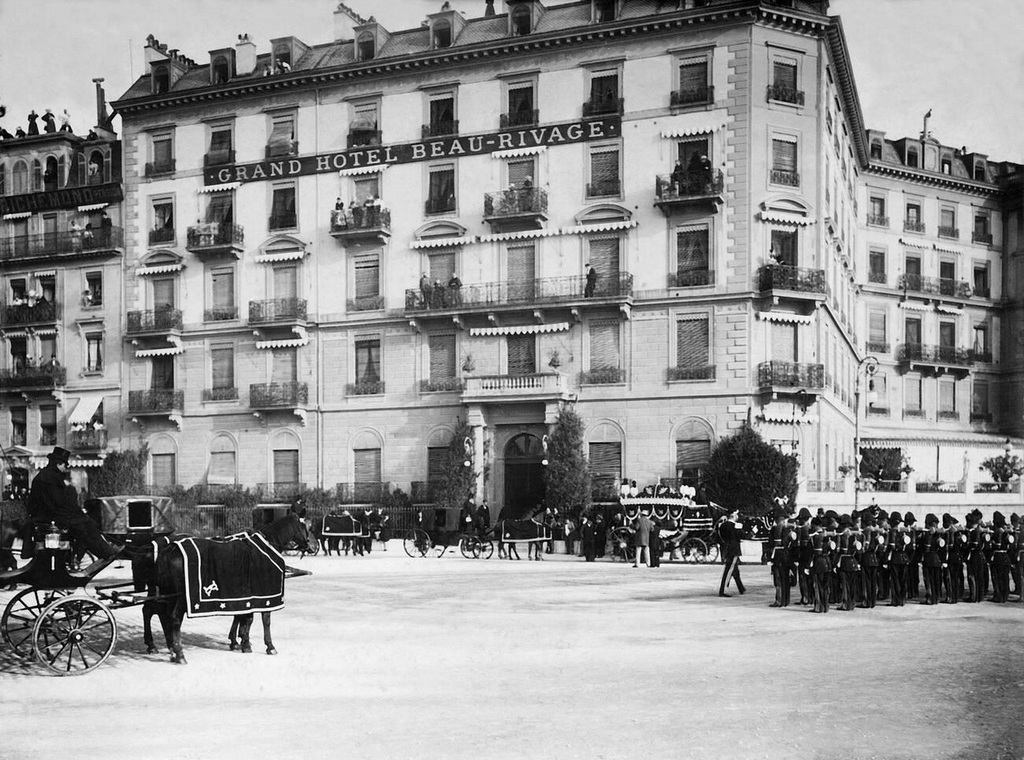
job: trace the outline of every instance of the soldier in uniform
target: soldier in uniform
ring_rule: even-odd
[[[896,607],[905,605],[907,569],[912,540],[911,536],[904,525],[902,516],[894,510],[889,517],[890,529],[887,540],[886,553],[886,562],[889,566],[890,584],[890,606]]]
[[[906,589],[906,599],[917,600],[920,582],[920,571],[921,551],[920,540],[921,532],[916,526],[916,516],[908,510],[904,517],[905,526],[912,536],[912,547],[908,557]]]
[[[740,595],[745,594],[745,587],[740,576],[739,563],[741,556],[741,546],[740,541],[743,524],[738,522],[739,510],[734,508],[729,511],[726,519],[719,528],[722,544],[722,550],[724,562],[724,569],[720,584],[719,597],[731,596],[724,591],[730,579],[734,577],[737,589]]]
[[[818,518],[811,519],[811,532],[810,536],[812,559],[808,572],[812,580],[813,594],[813,606],[812,611],[816,613],[827,613],[829,609],[830,597],[829,580],[832,573],[829,544],[831,539],[827,535],[824,527]]]
[[[946,541],[946,551],[943,566],[943,577],[945,588],[944,602],[951,604],[958,603],[963,594],[964,583],[963,576],[963,560],[966,547],[966,534],[958,528],[958,521],[946,512],[942,518]]]
[[[1014,566],[1022,583],[1024,583],[1024,519],[1018,523],[1015,533],[1015,540],[1014,545],[1016,554],[1013,558]],[[1024,585],[1018,585],[1018,592],[1020,596],[1020,601],[1024,603]]]
[[[996,511],[993,516],[993,526],[991,560],[992,601],[998,603],[1004,603],[1008,600],[1009,592],[1010,566],[1009,551],[1013,543],[1013,533],[1008,530],[1005,517],[1001,512]]]
[[[837,567],[840,584],[840,610],[849,611],[855,609],[858,580],[860,572],[860,567],[856,556],[858,549],[858,534],[853,528],[853,524],[849,515],[844,514],[840,517],[839,524]]]
[[[768,545],[769,557],[772,569],[772,576],[775,589],[775,601],[769,606],[774,607],[788,607],[790,602],[790,573],[791,569],[790,546],[793,541],[790,528],[787,523],[787,512],[781,508],[777,508],[774,514],[775,521],[769,533]]]
[[[967,515],[968,545],[966,563],[967,567],[968,593],[967,601],[975,603],[982,601],[984,594],[984,578],[987,573],[987,559],[985,555],[985,544],[990,537],[985,529],[981,519],[980,511],[975,510]]]
[[[875,607],[878,589],[878,569],[880,562],[879,554],[885,541],[883,534],[878,528],[874,517],[868,516],[864,530],[863,547],[860,560],[862,575],[861,606],[870,609]]]
[[[939,553],[944,553],[945,541],[938,531],[939,518],[930,512],[925,519],[925,530],[920,533],[918,545],[921,553],[925,596],[921,604],[932,605],[938,605],[940,596],[942,571],[942,559]]]
[[[811,514],[807,508],[801,508],[797,516],[798,525],[796,547],[796,567],[800,593],[799,605],[808,605],[813,598],[813,587],[810,574],[810,569],[813,559],[813,552],[811,544]]]
[[[1018,514],[1015,512],[1010,515],[1010,532],[1014,538],[1008,555],[1010,563],[1010,573],[1013,584],[1012,595],[1021,596],[1021,570],[1018,559],[1020,546],[1019,539],[1021,528],[1021,521]]]

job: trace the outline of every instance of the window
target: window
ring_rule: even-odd
[[[972,420],[980,420],[985,421],[990,420],[989,393],[989,384],[987,380],[981,379],[975,379],[973,383],[971,416]]]
[[[589,329],[590,347],[590,357],[589,366],[592,374],[602,370],[614,370],[612,382],[621,381],[618,371],[621,365],[620,338],[620,323],[616,321],[591,322]],[[599,378],[592,378],[592,382]]]
[[[168,92],[170,85],[170,74],[167,66],[159,66],[152,69],[153,94],[160,94]]]
[[[452,135],[458,132],[457,122],[455,118],[455,98],[452,92],[431,96],[429,102],[429,122],[426,136],[433,136]]]
[[[588,445],[588,468],[590,472],[592,482],[596,485],[606,486],[609,493],[614,493],[616,484],[621,480],[622,459],[621,442],[593,442]]]
[[[372,60],[374,58],[376,46],[374,35],[369,32],[365,32],[359,35],[357,42],[357,60],[362,61]]]
[[[357,254],[353,259],[353,283],[352,300],[349,304],[350,310],[370,310],[383,308],[383,300],[381,296],[380,279],[380,251],[376,251]]]
[[[103,285],[102,272],[98,271],[86,272],[86,280],[85,303],[89,307],[101,306],[103,303]]]
[[[788,230],[772,229],[771,234],[771,246],[770,251],[771,257],[779,264],[792,267],[798,266],[798,230]]]
[[[159,488],[172,486],[176,484],[176,455],[173,453],[154,453],[152,456],[152,485]]]
[[[905,271],[908,278],[910,278],[909,285],[913,287],[920,285],[921,265],[920,257],[916,255],[907,254],[905,258]]]
[[[174,365],[173,356],[157,356],[152,358],[151,365],[151,389],[155,391],[168,390],[174,390]]]
[[[676,338],[676,366],[668,378],[673,380],[692,379],[705,379],[714,377],[710,359],[710,339],[709,318],[705,316],[688,316],[677,321]]]
[[[880,140],[872,140],[870,144],[870,159],[882,159],[882,144]]]
[[[905,410],[908,412],[921,412],[922,408],[921,381],[921,377],[913,377],[907,376],[904,381],[905,387]]]
[[[583,105],[583,116],[593,116],[622,113],[622,100],[619,94],[619,75],[617,70],[592,72],[590,78],[590,92],[588,101]]]
[[[297,154],[298,146],[295,140],[296,124],[296,114],[292,112],[274,114],[270,115],[269,133],[265,153],[267,158],[295,155]]]
[[[434,22],[433,27],[433,35],[432,40],[434,49],[442,48],[446,48],[452,45],[452,30],[451,23],[443,18]]]
[[[219,451],[211,451],[209,468],[206,482],[211,485],[231,485],[236,483],[237,473],[236,452],[232,450],[223,450]]]
[[[219,321],[236,319],[238,315],[235,299],[235,271],[230,266],[211,270],[210,275],[210,308],[205,315],[206,321]]]
[[[938,381],[939,391],[939,417],[956,417],[956,385],[955,380],[942,378]]]
[[[924,232],[924,226],[921,220],[921,206],[917,203],[907,203],[904,227],[905,231],[920,232]]]
[[[456,254],[455,250],[450,249],[431,252],[428,257],[429,277],[431,281],[445,284],[450,280],[452,275],[456,270]]]
[[[873,249],[869,249],[869,282],[884,284],[887,282],[886,259],[886,253],[884,249]]]
[[[867,353],[887,353],[889,349],[887,341],[887,316],[885,311],[870,311],[868,317],[868,338],[866,346]]]
[[[683,59],[680,63],[678,69],[679,87],[672,99],[672,105],[704,104],[711,100],[711,89],[708,84],[709,72],[709,62],[706,56]]]
[[[0,162],[0,197],[6,193],[6,166]]]
[[[951,174],[952,161],[950,157],[944,154],[941,159],[941,173],[946,174]]]
[[[907,317],[905,321],[904,339],[906,344],[910,346],[920,346],[922,341],[921,338],[922,334],[921,327],[921,319],[914,317]]]
[[[883,226],[888,226],[888,221],[886,214],[886,203],[884,197],[876,196],[871,196],[870,201],[870,211],[868,219],[868,224]]]
[[[157,174],[173,172],[175,168],[173,148],[173,136],[169,133],[151,135],[151,163],[146,166],[146,176]]]
[[[510,301],[532,301],[536,295],[536,249],[534,244],[528,242],[524,243],[509,244],[507,251],[507,265],[506,270],[508,285],[508,297]]]
[[[293,349],[280,349],[272,351],[271,368],[271,383],[290,386],[297,382],[298,372],[297,351]]]
[[[535,185],[536,170],[534,157],[528,157],[511,159],[506,162],[507,185],[510,187],[523,188],[526,182],[529,181],[531,185]]]
[[[945,295],[952,295],[956,294],[956,284],[955,280],[956,274],[956,266],[954,261],[950,260],[939,261],[940,292]]]
[[[681,439],[676,441],[676,472],[679,483],[695,487],[700,487],[700,477],[702,468],[708,463],[711,453],[711,441],[706,439]]]
[[[103,368],[103,333],[87,333],[86,336],[87,351],[85,372],[102,372]]]
[[[986,164],[984,161],[979,161],[974,164],[973,178],[977,181],[983,182],[987,181]]]
[[[532,30],[532,15],[529,6],[523,5],[519,5],[513,9],[510,15],[511,29],[512,36],[522,36],[530,34]]]
[[[508,374],[518,376],[534,374],[536,370],[536,340],[534,335],[530,334],[506,336],[506,344],[508,364]]]
[[[351,122],[349,127],[348,144],[349,148],[362,146],[379,145],[381,141],[381,134],[379,128],[379,104],[376,100],[353,105]]]
[[[175,292],[175,279],[171,277],[153,277],[150,282],[152,301],[152,308],[157,311],[175,308],[176,303]]]
[[[49,446],[56,445],[57,441],[57,407],[54,405],[40,405],[39,409],[40,419],[40,445]]]
[[[989,329],[987,324],[982,323],[973,325],[973,341],[972,350],[976,360],[988,362],[992,362],[991,347],[989,339]]]
[[[791,186],[799,186],[800,182],[798,170],[797,141],[786,137],[777,137],[772,139],[772,168],[769,181],[773,184]]]
[[[298,267],[294,265],[282,265],[273,267],[272,276],[272,291],[274,299],[296,299],[298,296]]]
[[[603,146],[590,149],[590,180],[587,186],[587,198],[601,197],[618,196],[621,192],[619,164],[619,150],[617,146]]]
[[[237,398],[237,390],[235,384],[234,361],[234,346],[229,344],[212,345],[210,350],[211,366],[211,386],[212,392],[210,400],[225,400]]]
[[[772,74],[773,80],[768,89],[768,100],[804,106],[804,92],[798,88],[798,64],[796,59],[776,57],[772,63]]]
[[[11,430],[11,443],[14,445],[27,446],[27,408],[22,406],[10,408]]]
[[[989,267],[987,263],[980,263],[976,262],[973,267],[973,291],[974,295],[985,298],[990,297],[989,280]]]
[[[517,82],[508,84],[507,96],[508,104],[508,113],[502,117],[501,128],[533,125],[537,123],[538,113],[534,105],[534,84],[530,82]]]
[[[433,484],[439,484],[444,482],[448,459],[448,446],[435,447],[427,448],[427,482]]]
[[[972,238],[973,242],[987,244],[991,244],[992,240],[992,236],[990,230],[990,219],[988,213],[975,213],[974,220],[974,229]]]
[[[426,214],[455,212],[456,208],[455,165],[440,165],[428,167],[428,199],[426,205]]]
[[[293,229],[297,227],[296,203],[296,189],[293,183],[282,185],[275,185],[272,190],[272,203],[268,229],[272,231],[286,229]]]
[[[375,384],[380,382],[381,377],[380,354],[380,339],[361,339],[356,341],[355,348],[356,370],[356,384]]]
[[[233,139],[233,132],[230,126],[211,127],[209,151],[204,162],[208,165],[214,165],[230,163],[234,162]]]
[[[675,286],[682,287],[700,285],[706,285],[710,283],[710,263],[709,259],[710,243],[710,234],[709,225],[693,225],[677,229],[676,236],[676,250],[677,260]]]
[[[954,349],[956,344],[956,326],[954,322],[944,321],[939,322],[939,339],[940,357],[945,359],[950,358],[942,349]]]
[[[456,337],[453,333],[446,335],[430,335],[428,339],[429,361],[429,380],[432,388],[441,389],[446,382],[450,382],[457,377],[456,358]]]
[[[594,21],[598,24],[615,20],[616,16],[616,0],[594,0]]]
[[[26,162],[22,161],[18,161],[14,163],[11,176],[11,194],[15,195],[29,193],[29,185],[28,166]]]
[[[282,44],[274,47],[273,52],[273,56],[276,73],[282,73],[288,71],[291,67],[291,51],[288,45]]]
[[[299,483],[299,450],[291,448],[287,449],[274,449],[273,454],[273,484],[291,485]]]
[[[355,483],[382,483],[381,456],[381,451],[378,447],[370,449],[353,449],[353,461],[354,465],[353,474]]]
[[[206,214],[206,222],[218,224],[233,224],[234,220],[233,211],[233,203],[234,197],[232,192],[227,192],[209,193]]]
[[[772,360],[784,362],[798,362],[798,338],[799,334],[798,325],[794,324],[780,323],[771,323],[771,356]]]
[[[175,240],[175,227],[174,198],[151,198],[151,224],[149,236],[149,246],[173,244]]]
[[[958,236],[958,231],[956,228],[956,213],[955,208],[949,207],[942,207],[940,210],[940,223],[938,233],[940,237],[950,237],[954,238]]]
[[[226,56],[216,56],[213,60],[211,66],[211,83],[216,85],[226,83],[230,76],[229,62]]]
[[[591,295],[601,296],[612,295],[619,295],[620,257],[620,241],[619,237],[609,238],[592,238],[588,241],[589,263],[590,267],[594,269],[597,275],[597,280]]]

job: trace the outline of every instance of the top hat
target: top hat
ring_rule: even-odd
[[[55,446],[52,452],[47,455],[49,461],[54,463],[69,464],[70,458],[70,451],[60,446]]]

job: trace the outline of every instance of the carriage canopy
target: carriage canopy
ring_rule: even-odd
[[[173,500],[168,497],[146,496],[112,496],[89,499],[86,503],[86,511],[97,516],[103,533],[114,535],[150,534],[155,535],[170,534],[176,529],[173,523],[174,511]]]

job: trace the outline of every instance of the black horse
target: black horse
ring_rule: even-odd
[[[148,653],[156,653],[150,620],[155,615],[159,617],[168,647],[172,653],[172,662],[186,664],[181,643],[181,625],[186,613],[186,581],[184,556],[178,544],[172,543],[160,552],[155,562],[150,558],[137,560],[138,564],[133,567],[136,579],[143,579],[148,591],[155,596],[143,605],[144,633]],[[291,513],[254,532],[260,534],[278,551],[293,547],[306,552],[310,547],[310,537],[306,525],[296,513]],[[241,636],[241,652],[252,652],[249,635],[254,616],[252,612],[234,615],[229,637],[230,648],[234,650],[237,646],[236,633]],[[267,654],[277,654],[271,638],[270,612],[261,612]],[[196,542],[208,542],[210,539],[195,539]]]
[[[12,522],[4,520],[0,520],[0,572],[17,569],[17,563],[12,550],[14,540],[20,533],[20,527]],[[14,587],[13,583],[10,588]]]

